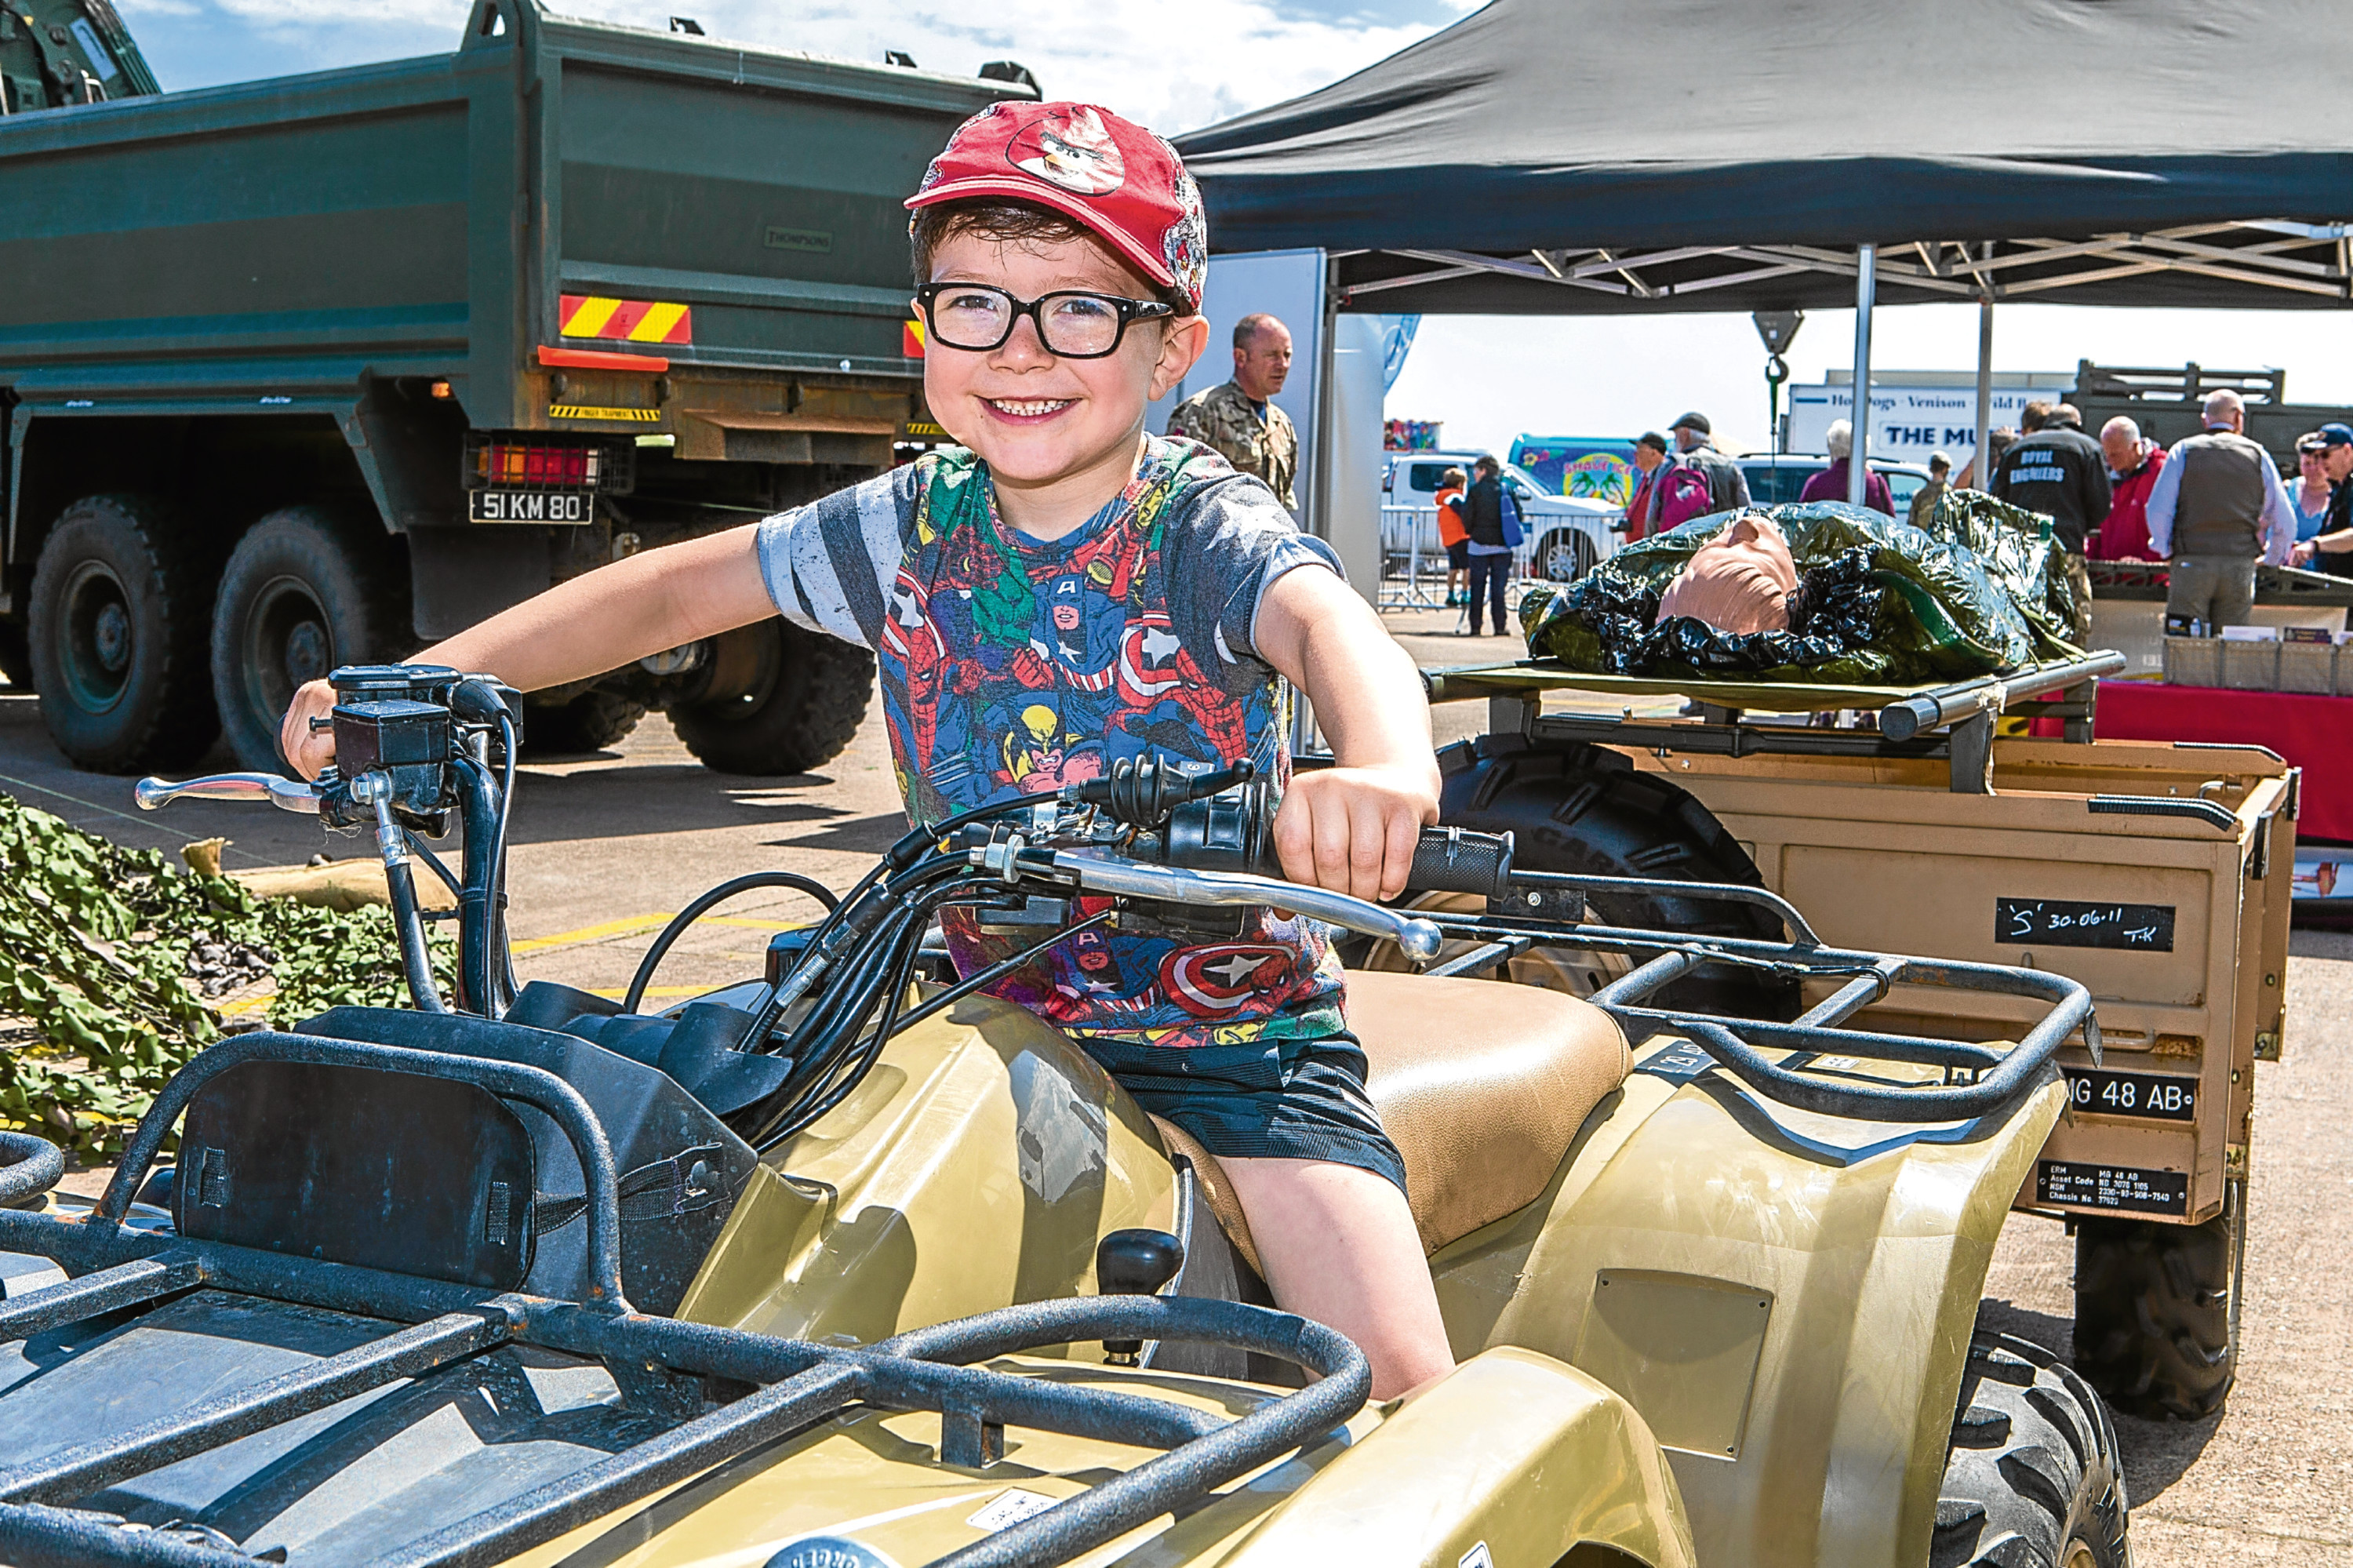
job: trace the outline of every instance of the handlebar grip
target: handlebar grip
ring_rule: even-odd
[[[1513,834],[1486,834],[1452,827],[1424,828],[1419,834],[1408,883],[1409,891],[1464,893],[1496,899],[1506,895],[1514,852]]]

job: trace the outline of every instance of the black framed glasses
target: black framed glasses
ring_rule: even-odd
[[[1059,357],[1080,359],[1106,357],[1117,350],[1130,323],[1175,315],[1170,304],[1082,291],[1060,291],[1027,302],[1000,288],[983,284],[934,281],[919,287],[914,297],[924,316],[930,341],[946,347],[973,352],[993,351],[1007,342],[1020,317],[1031,316],[1045,350]]]

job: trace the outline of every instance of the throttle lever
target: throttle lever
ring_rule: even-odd
[[[312,815],[321,811],[322,798],[316,785],[271,774],[256,772],[207,776],[176,783],[150,776],[134,785],[134,799],[141,810],[154,810],[181,797],[250,801],[268,801],[282,810]]]

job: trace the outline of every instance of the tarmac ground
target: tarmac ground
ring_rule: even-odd
[[[2240,1379],[2223,1414],[2201,1422],[2151,1423],[2117,1416],[2140,1568],[2353,1565],[2353,934],[2298,930],[2291,948],[2286,1059],[2259,1068]],[[524,766],[512,811],[510,917],[521,974],[619,994],[654,930],[703,888],[748,870],[783,867],[846,886],[903,826],[879,715],[872,710],[851,746],[821,773],[779,779],[731,778],[702,769],[657,714],[610,752]],[[329,838],[314,821],[259,807],[185,801],[153,816],[134,810],[128,780],[75,771],[47,741],[36,698],[0,685],[0,790],[126,844],[167,849],[223,834],[231,871],[368,853],[366,840]],[[2056,1224],[2016,1215],[2005,1230],[1986,1289],[1985,1320],[2065,1353],[2071,1334],[2073,1242]],[[813,913],[797,895],[762,891],[728,904],[685,936],[653,980],[652,998],[681,997],[757,973],[768,935]],[[1451,612],[1422,611],[1392,618],[1392,629],[1425,666],[1518,657],[1517,639],[1453,637]],[[1437,713],[1440,742],[1475,732],[1485,721],[1482,705],[1463,704]],[[79,1172],[72,1184],[90,1189],[102,1172]],[[235,766],[216,755],[206,771]]]

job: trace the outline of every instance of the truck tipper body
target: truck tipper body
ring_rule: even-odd
[[[190,763],[221,733],[248,766],[278,766],[274,725],[294,686],[341,663],[406,654],[567,577],[635,550],[753,519],[885,469],[906,447],[939,438],[921,402],[921,336],[909,321],[905,197],[955,124],[997,98],[1036,96],[1017,66],[976,80],[555,16],[530,0],[477,0],[452,54],[0,118],[1,410],[7,439],[0,554],[0,663],[39,687],[52,736],[81,766],[123,771]],[[655,657],[585,687],[543,694],[530,716],[544,739],[604,745],[657,705],[706,763],[741,772],[800,771],[840,747],[864,710],[871,662],[776,622]]]

